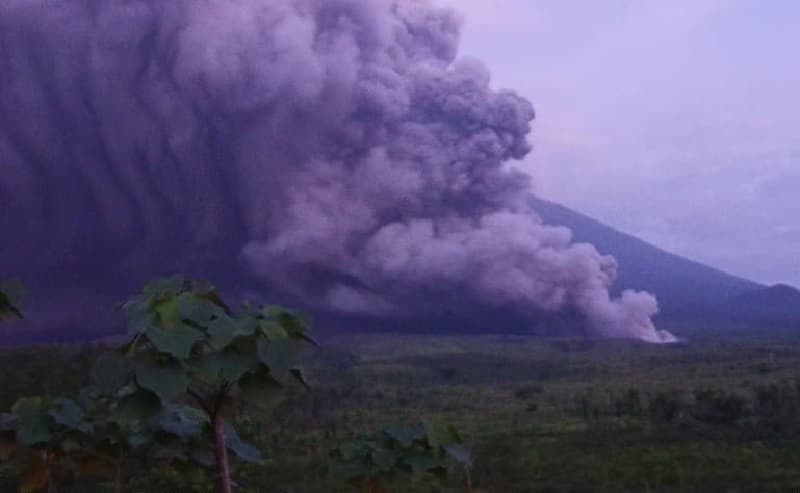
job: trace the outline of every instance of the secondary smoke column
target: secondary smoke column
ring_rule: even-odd
[[[460,21],[456,13],[413,0],[4,0],[0,9],[0,268],[56,292],[101,292],[165,270],[233,263],[286,298],[301,300],[320,310],[388,318],[440,313],[445,300],[456,318],[491,310],[534,321],[552,313],[573,312],[597,334],[660,341],[672,337],[655,329],[650,319],[658,307],[652,295],[630,291],[613,300],[607,291],[615,278],[615,262],[589,245],[571,243],[569,230],[544,225],[527,205],[528,181],[507,165],[531,151],[526,139],[535,113],[529,103],[511,92],[492,90],[488,71],[478,62],[456,60]],[[64,306],[77,306],[67,296]]]

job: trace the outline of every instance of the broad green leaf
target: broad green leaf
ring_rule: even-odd
[[[298,368],[290,368],[289,372],[296,380],[308,390],[310,390],[310,388],[305,379],[303,372]]]
[[[185,438],[200,437],[207,420],[204,414],[195,408],[184,406],[170,406],[162,411],[157,420],[158,425],[163,431],[181,438]]]
[[[185,371],[176,361],[169,359],[162,359],[152,355],[143,355],[134,362],[134,366],[137,383],[141,387],[152,391],[161,398],[163,403],[177,399],[185,394],[188,386],[188,378]]]
[[[268,339],[272,341],[285,339],[289,339],[289,334],[285,328],[278,322],[274,320],[263,320],[260,324],[260,329]]]
[[[268,366],[273,377],[281,379],[282,375],[287,373],[294,363],[296,358],[296,346],[294,342],[289,339],[268,340],[264,338],[259,338],[257,342],[257,351],[259,360],[264,364]]]
[[[396,456],[392,451],[384,449],[376,450],[372,455],[373,461],[378,468],[384,473],[389,472],[393,469],[396,463]]]
[[[225,428],[226,442],[228,449],[232,452],[241,460],[251,463],[259,463],[263,462],[263,458],[261,452],[253,446],[242,441],[235,429],[230,423],[225,423]]]
[[[460,444],[461,440],[456,430],[452,426],[440,424],[430,421],[425,421],[423,424],[430,446],[435,449],[453,444]]]
[[[144,333],[156,325],[156,315],[152,312],[148,310],[135,310],[137,311],[132,311],[127,314],[128,322],[128,335],[134,335]]]
[[[17,418],[13,414],[5,413],[0,413],[0,432],[13,431],[17,429]]]
[[[278,315],[277,320],[291,335],[298,335],[302,333],[306,330],[305,322],[298,316],[285,310],[284,312]]]
[[[147,421],[159,413],[162,407],[159,397],[151,391],[143,389],[138,389],[133,392],[121,398],[116,407],[112,413],[112,420],[123,425],[138,421]],[[134,436],[130,436],[132,445]]]
[[[50,407],[49,414],[55,422],[63,426],[68,429],[87,433],[92,430],[90,424],[85,421],[84,412],[72,399],[56,399]]]
[[[236,321],[237,332],[242,335],[251,335],[255,334],[259,327],[259,320],[255,318],[246,316],[244,317],[239,317]]]
[[[276,318],[286,312],[286,310],[284,307],[277,305],[266,305],[261,307],[259,311],[261,315],[266,318]]]
[[[224,313],[230,314],[232,311],[230,307],[229,307],[215,290],[210,291],[205,293],[196,292],[197,296],[213,304]]]
[[[319,344],[308,335],[308,324],[306,320],[307,316],[301,314],[284,311],[274,318],[293,340],[302,340],[318,348]]]
[[[0,284],[0,320],[14,317],[22,320],[23,316],[17,305],[19,304],[24,296],[24,289],[20,283],[14,281],[11,281]]]
[[[154,297],[175,296],[179,294],[184,289],[185,281],[182,276],[175,276],[173,277],[155,279],[143,288],[142,292],[146,295]]]
[[[440,426],[429,423],[422,427],[410,429],[396,427],[388,429],[376,435],[345,443],[331,454],[336,463],[338,458],[346,466],[368,466],[359,479],[370,479],[393,476],[398,473],[424,474],[431,478],[441,479],[447,472],[447,458],[468,464],[471,458],[468,451],[453,441],[461,439],[453,426]],[[442,447],[442,443],[447,443],[447,452]]]
[[[21,425],[17,433],[18,438],[21,443],[27,446],[39,446],[47,444],[52,439],[52,433],[47,429],[46,425],[40,423],[38,424],[26,423],[25,426]]]
[[[195,279],[190,282],[191,287],[191,291],[196,294],[203,295],[207,295],[215,292],[215,287],[211,283],[206,280]]]
[[[155,313],[153,313],[150,306],[152,301],[151,297],[144,294],[137,294],[124,303],[121,308],[128,322],[128,333],[132,335],[144,332],[151,326],[155,324]]]
[[[281,326],[286,330],[290,337],[296,340],[302,340],[318,347],[318,343],[308,336],[308,323],[305,319],[309,317],[296,313],[285,311],[278,316],[277,319]]]
[[[242,399],[247,403],[263,410],[272,410],[285,399],[285,395],[283,387],[265,371],[257,371],[245,375],[239,380],[238,385],[241,392]]]
[[[184,359],[188,358],[194,345],[204,338],[203,332],[197,330],[182,323],[166,329],[155,327],[150,328],[147,332],[147,337],[159,351],[169,354],[179,359]]]
[[[471,454],[464,446],[457,444],[444,445],[444,449],[448,456],[459,462],[463,464],[471,464],[472,460]]]
[[[138,333],[130,340],[124,344],[120,347],[120,351],[124,356],[129,357],[135,354],[139,348],[141,343],[149,344],[149,343],[143,333]]]
[[[48,442],[52,437],[49,424],[49,419],[46,410],[46,405],[43,399],[38,397],[31,398],[23,398],[17,401],[12,408],[12,412],[16,419],[17,433],[18,439],[24,444],[30,446],[41,445]]]
[[[132,312],[136,312],[148,310],[152,301],[153,297],[143,293],[138,293],[130,298],[120,305],[119,309],[126,315]]]
[[[133,448],[140,448],[150,444],[153,440],[153,435],[146,433],[131,433],[127,438],[128,444]]]
[[[256,355],[257,359],[257,339],[260,339],[260,337],[256,335],[250,336],[241,336],[236,338],[230,346],[231,349],[235,349],[237,351],[241,354],[249,354]]]
[[[192,293],[186,292],[178,296],[178,315],[181,321],[190,321],[197,325],[204,326],[215,316],[224,315],[224,311],[209,300],[200,297]]]
[[[105,394],[112,394],[116,392],[130,380],[131,372],[132,367],[129,360],[117,351],[112,352],[106,352],[100,355],[95,362],[91,371],[91,375],[93,383],[98,390]]]
[[[21,313],[17,307],[13,305],[6,295],[0,290],[0,320],[12,318],[17,318],[22,319],[23,317]]]
[[[315,347],[319,348],[320,344],[315,340],[309,336],[305,331],[304,333],[297,335],[297,338],[306,342],[310,344]]]
[[[208,468],[212,467],[215,463],[215,458],[213,450],[209,448],[201,448],[198,446],[192,446],[189,454],[189,458],[196,463],[203,467]]]
[[[216,381],[217,379],[222,382],[235,382],[246,373],[253,370],[257,367],[258,362],[253,354],[242,354],[231,348],[221,351],[204,354],[192,360],[190,364],[202,374]]]
[[[177,327],[181,322],[179,311],[179,300],[178,296],[170,296],[156,304],[153,308],[158,317],[158,322],[160,327],[169,329]]]
[[[26,294],[26,290],[22,283],[15,280],[11,280],[0,283],[0,289],[7,297],[7,298],[11,303],[16,304],[21,303]]]
[[[367,451],[367,448],[363,442],[355,441],[351,441],[343,443],[338,450],[344,460],[350,461],[363,458]]]
[[[248,335],[241,330],[242,324],[238,321],[226,315],[222,315],[209,322],[206,329],[211,347],[215,349],[222,349],[227,347],[238,335]]]
[[[423,438],[419,432],[410,429],[399,427],[389,427],[384,432],[391,438],[395,440],[404,447],[410,447],[415,441]]]

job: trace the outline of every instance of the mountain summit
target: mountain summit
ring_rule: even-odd
[[[547,224],[566,226],[572,230],[575,241],[591,243],[602,253],[612,255],[618,262],[618,278],[613,290],[639,289],[651,292],[658,297],[662,319],[695,322],[729,318],[734,315],[752,320],[770,319],[780,315],[800,313],[800,292],[789,286],[778,285],[771,288],[665,251],[634,236],[620,232],[588,216],[579,213],[562,205],[537,198],[531,198],[531,205]]]

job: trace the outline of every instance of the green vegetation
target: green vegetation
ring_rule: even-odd
[[[171,404],[179,404],[173,411],[181,425],[187,421],[197,430],[206,424],[212,436],[214,464],[220,493],[232,493],[228,449],[244,461],[258,463],[263,459],[257,449],[241,441],[230,421],[239,400],[268,412],[279,402],[290,377],[306,385],[301,372],[295,365],[300,343],[314,343],[306,334],[306,324],[300,317],[280,307],[245,303],[237,314],[229,308],[212,286],[198,282],[188,283],[179,277],[154,281],[122,307],[128,318],[132,340],[122,348],[130,366],[106,357],[107,363],[99,373],[112,380],[107,387],[114,392],[126,392],[120,405],[131,407],[133,416],[149,419]],[[202,465],[209,454],[199,454],[196,446],[185,457]],[[133,383],[132,391],[123,387],[129,380]],[[185,408],[188,401],[195,407]]]
[[[0,415],[0,478],[14,482],[16,491],[57,493],[63,486],[106,491],[185,489],[208,491],[215,481],[218,493],[233,493],[235,476],[246,475],[247,468],[234,472],[228,453],[254,468],[265,464],[260,448],[242,440],[238,429],[257,418],[262,424],[271,425],[269,417],[285,397],[293,380],[310,390],[297,363],[303,345],[317,345],[308,335],[305,317],[281,307],[244,303],[239,310],[232,310],[209,283],[173,278],[155,280],[121,307],[128,320],[130,341],[115,349],[84,348],[76,352],[63,348],[31,349],[33,355],[46,357],[46,367],[28,366],[26,370],[35,370],[36,378],[46,381],[70,367],[90,370],[71,375],[57,389],[78,389],[72,397],[54,396],[50,385],[40,386],[41,396],[29,397],[31,388],[18,388],[19,393],[5,391],[4,400],[14,400],[10,413]],[[449,459],[468,463],[468,455],[455,428],[427,424],[422,432],[396,430],[363,439],[352,439],[331,453],[333,462],[367,492],[389,492],[391,477],[402,474],[446,476]],[[20,315],[4,292],[9,312]],[[23,355],[23,361],[39,361],[30,354]],[[87,375],[92,385],[79,387]],[[3,362],[18,359],[13,354]],[[5,372],[7,378],[16,372]]]
[[[363,450],[347,444],[374,443],[370,456],[383,448],[397,449],[391,434],[404,430],[421,439],[420,418],[443,420],[456,426],[472,452],[470,473],[473,492],[779,492],[794,491],[800,487],[800,334],[698,338],[684,345],[656,346],[626,341],[549,340],[498,336],[464,337],[364,334],[335,337],[316,332],[324,347],[298,357],[312,391],[300,385],[286,386],[283,399],[270,414],[246,405],[232,419],[239,434],[263,454],[261,463],[234,462],[231,473],[242,491],[309,493],[357,492],[352,479],[366,481],[370,474],[355,475],[337,461],[343,451],[359,451],[349,457],[371,472],[383,459],[364,459]],[[47,394],[42,383],[48,380],[51,389],[77,389],[91,376],[91,361],[104,352],[102,347],[39,347],[5,351],[0,361],[7,382],[0,390],[0,403],[9,407],[20,395]],[[204,468],[204,480],[179,462],[168,468],[161,457],[147,457],[149,466],[132,461],[127,492],[209,490],[214,477]],[[468,492],[466,470],[455,462],[447,460],[448,476],[408,472],[407,466],[381,478],[396,492]],[[8,487],[0,490],[12,491],[19,474],[7,463]],[[52,373],[43,361],[69,370]],[[402,465],[402,453],[392,455]],[[65,485],[80,485],[80,477]]]
[[[6,282],[0,282],[0,321],[11,318],[23,318],[21,311],[18,307],[24,294],[24,290],[21,284],[17,282],[8,281]]]
[[[428,423],[424,423],[414,428],[391,427],[378,433],[351,440],[343,444],[331,453],[332,459],[331,468],[337,471],[340,476],[348,478],[358,487],[362,487],[368,492],[388,492],[392,483],[401,475],[422,476],[444,479],[447,475],[450,460],[454,460],[465,465],[468,482],[471,457],[469,451],[464,448],[462,440],[457,430],[452,426]]]
[[[554,492],[783,492],[800,490],[800,334],[790,331],[764,334],[718,333],[704,339],[698,331],[690,343],[662,346],[626,341],[572,339],[550,340],[520,337],[316,333],[324,349],[299,352],[307,343],[304,318],[283,309],[248,304],[234,312],[205,286],[170,280],[149,287],[123,307],[131,322],[131,340],[119,349],[100,346],[8,348],[0,353],[0,370],[5,379],[0,391],[0,405],[12,411],[0,418],[0,491],[57,485],[60,493],[75,491],[115,492],[208,491],[219,490],[212,403],[221,402],[232,489],[239,492],[326,493],[441,492],[445,493]],[[150,365],[177,365],[182,372],[157,370],[163,379],[149,378]],[[291,350],[270,353],[262,347],[275,341],[291,341]],[[241,379],[258,373],[265,379],[252,394]],[[210,322],[223,318],[225,330]]]

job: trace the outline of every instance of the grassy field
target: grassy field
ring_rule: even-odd
[[[266,454],[264,466],[242,466],[237,473],[247,491],[309,493],[357,491],[354,487],[326,470],[329,449],[351,436],[396,424],[412,424],[422,419],[443,419],[458,425],[473,453],[474,465],[470,472],[474,492],[800,492],[800,337],[786,333],[757,336],[695,337],[683,344],[656,346],[627,341],[561,340],[495,336],[466,337],[374,334],[323,337],[323,348],[308,354],[305,364],[313,391],[294,391],[274,416],[247,415],[241,424],[243,430]],[[0,400],[6,409],[19,393],[67,392],[79,386],[89,349],[36,349],[6,351],[1,359],[5,383]],[[467,491],[464,471],[458,470],[442,484],[397,482],[396,491]],[[137,480],[142,488],[168,487],[170,479],[142,476]]]

